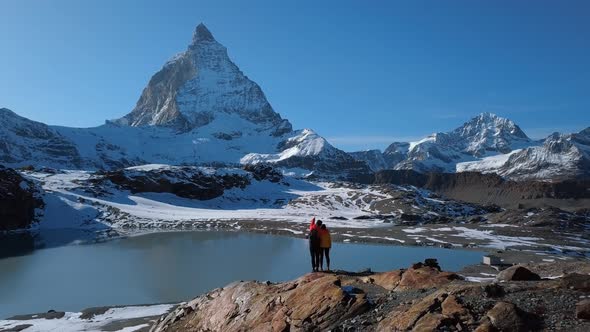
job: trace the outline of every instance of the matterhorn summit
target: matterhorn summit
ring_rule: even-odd
[[[185,51],[177,55],[167,62],[160,71],[153,75],[131,113],[113,122],[121,125],[140,126],[164,126],[171,127],[179,131],[186,131],[207,125],[220,116],[240,118],[256,124],[263,130],[271,130],[272,135],[279,136],[292,130],[291,124],[274,111],[259,86],[245,76],[229,57],[226,48],[217,41],[202,22],[195,29],[191,43]]]

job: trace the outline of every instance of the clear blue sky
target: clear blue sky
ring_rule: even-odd
[[[153,1],[141,0],[59,1],[1,0],[0,8],[0,107],[7,107],[26,117],[51,124],[86,127],[100,125],[107,119],[120,117],[131,110],[149,79],[172,55],[185,49],[197,24],[203,21],[218,40],[229,49],[230,56],[247,75],[261,85],[273,107],[298,128],[312,128],[344,150],[384,147],[393,140],[413,139],[433,132],[452,129],[479,112],[488,111],[514,119],[531,137],[541,137],[555,130],[574,131],[590,126],[590,1],[221,1]]]

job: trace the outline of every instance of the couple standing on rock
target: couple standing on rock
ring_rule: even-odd
[[[331,236],[325,224],[320,220],[316,221],[314,216],[311,221],[309,229],[309,237],[308,235],[310,252],[313,272],[316,272],[320,270],[324,272],[323,265],[323,259],[325,255],[327,266],[327,271],[330,271],[330,258],[329,254],[331,246]]]

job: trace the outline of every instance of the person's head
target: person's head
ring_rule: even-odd
[[[321,227],[321,229],[325,230],[326,229],[326,225],[324,224],[322,224]]]
[[[321,227],[323,223],[321,220],[318,220],[316,223],[317,227]]]

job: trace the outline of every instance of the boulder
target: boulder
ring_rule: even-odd
[[[577,273],[570,273],[560,278],[559,283],[561,287],[566,288],[584,291],[590,291],[590,275],[586,275]]]
[[[422,266],[417,268],[412,267],[403,273],[399,284],[395,290],[400,291],[414,289],[425,289],[437,287],[447,284],[454,280],[461,280],[460,276],[454,273],[448,272],[441,272],[436,268],[426,266]]]
[[[532,272],[526,268],[518,265],[507,268],[496,275],[496,280],[501,281],[536,281],[541,279],[538,274]]]
[[[589,320],[590,320],[590,299],[586,299],[581,301],[576,304],[576,318],[580,319]]]
[[[496,283],[493,283],[482,286],[482,288],[485,296],[491,298],[500,297],[504,296],[505,292],[502,286]]]
[[[508,302],[497,302],[492,309],[489,310],[486,314],[490,321],[493,326],[497,329],[501,331],[509,332],[513,331],[516,332],[525,330],[525,323],[520,312],[517,307],[513,304]]]

